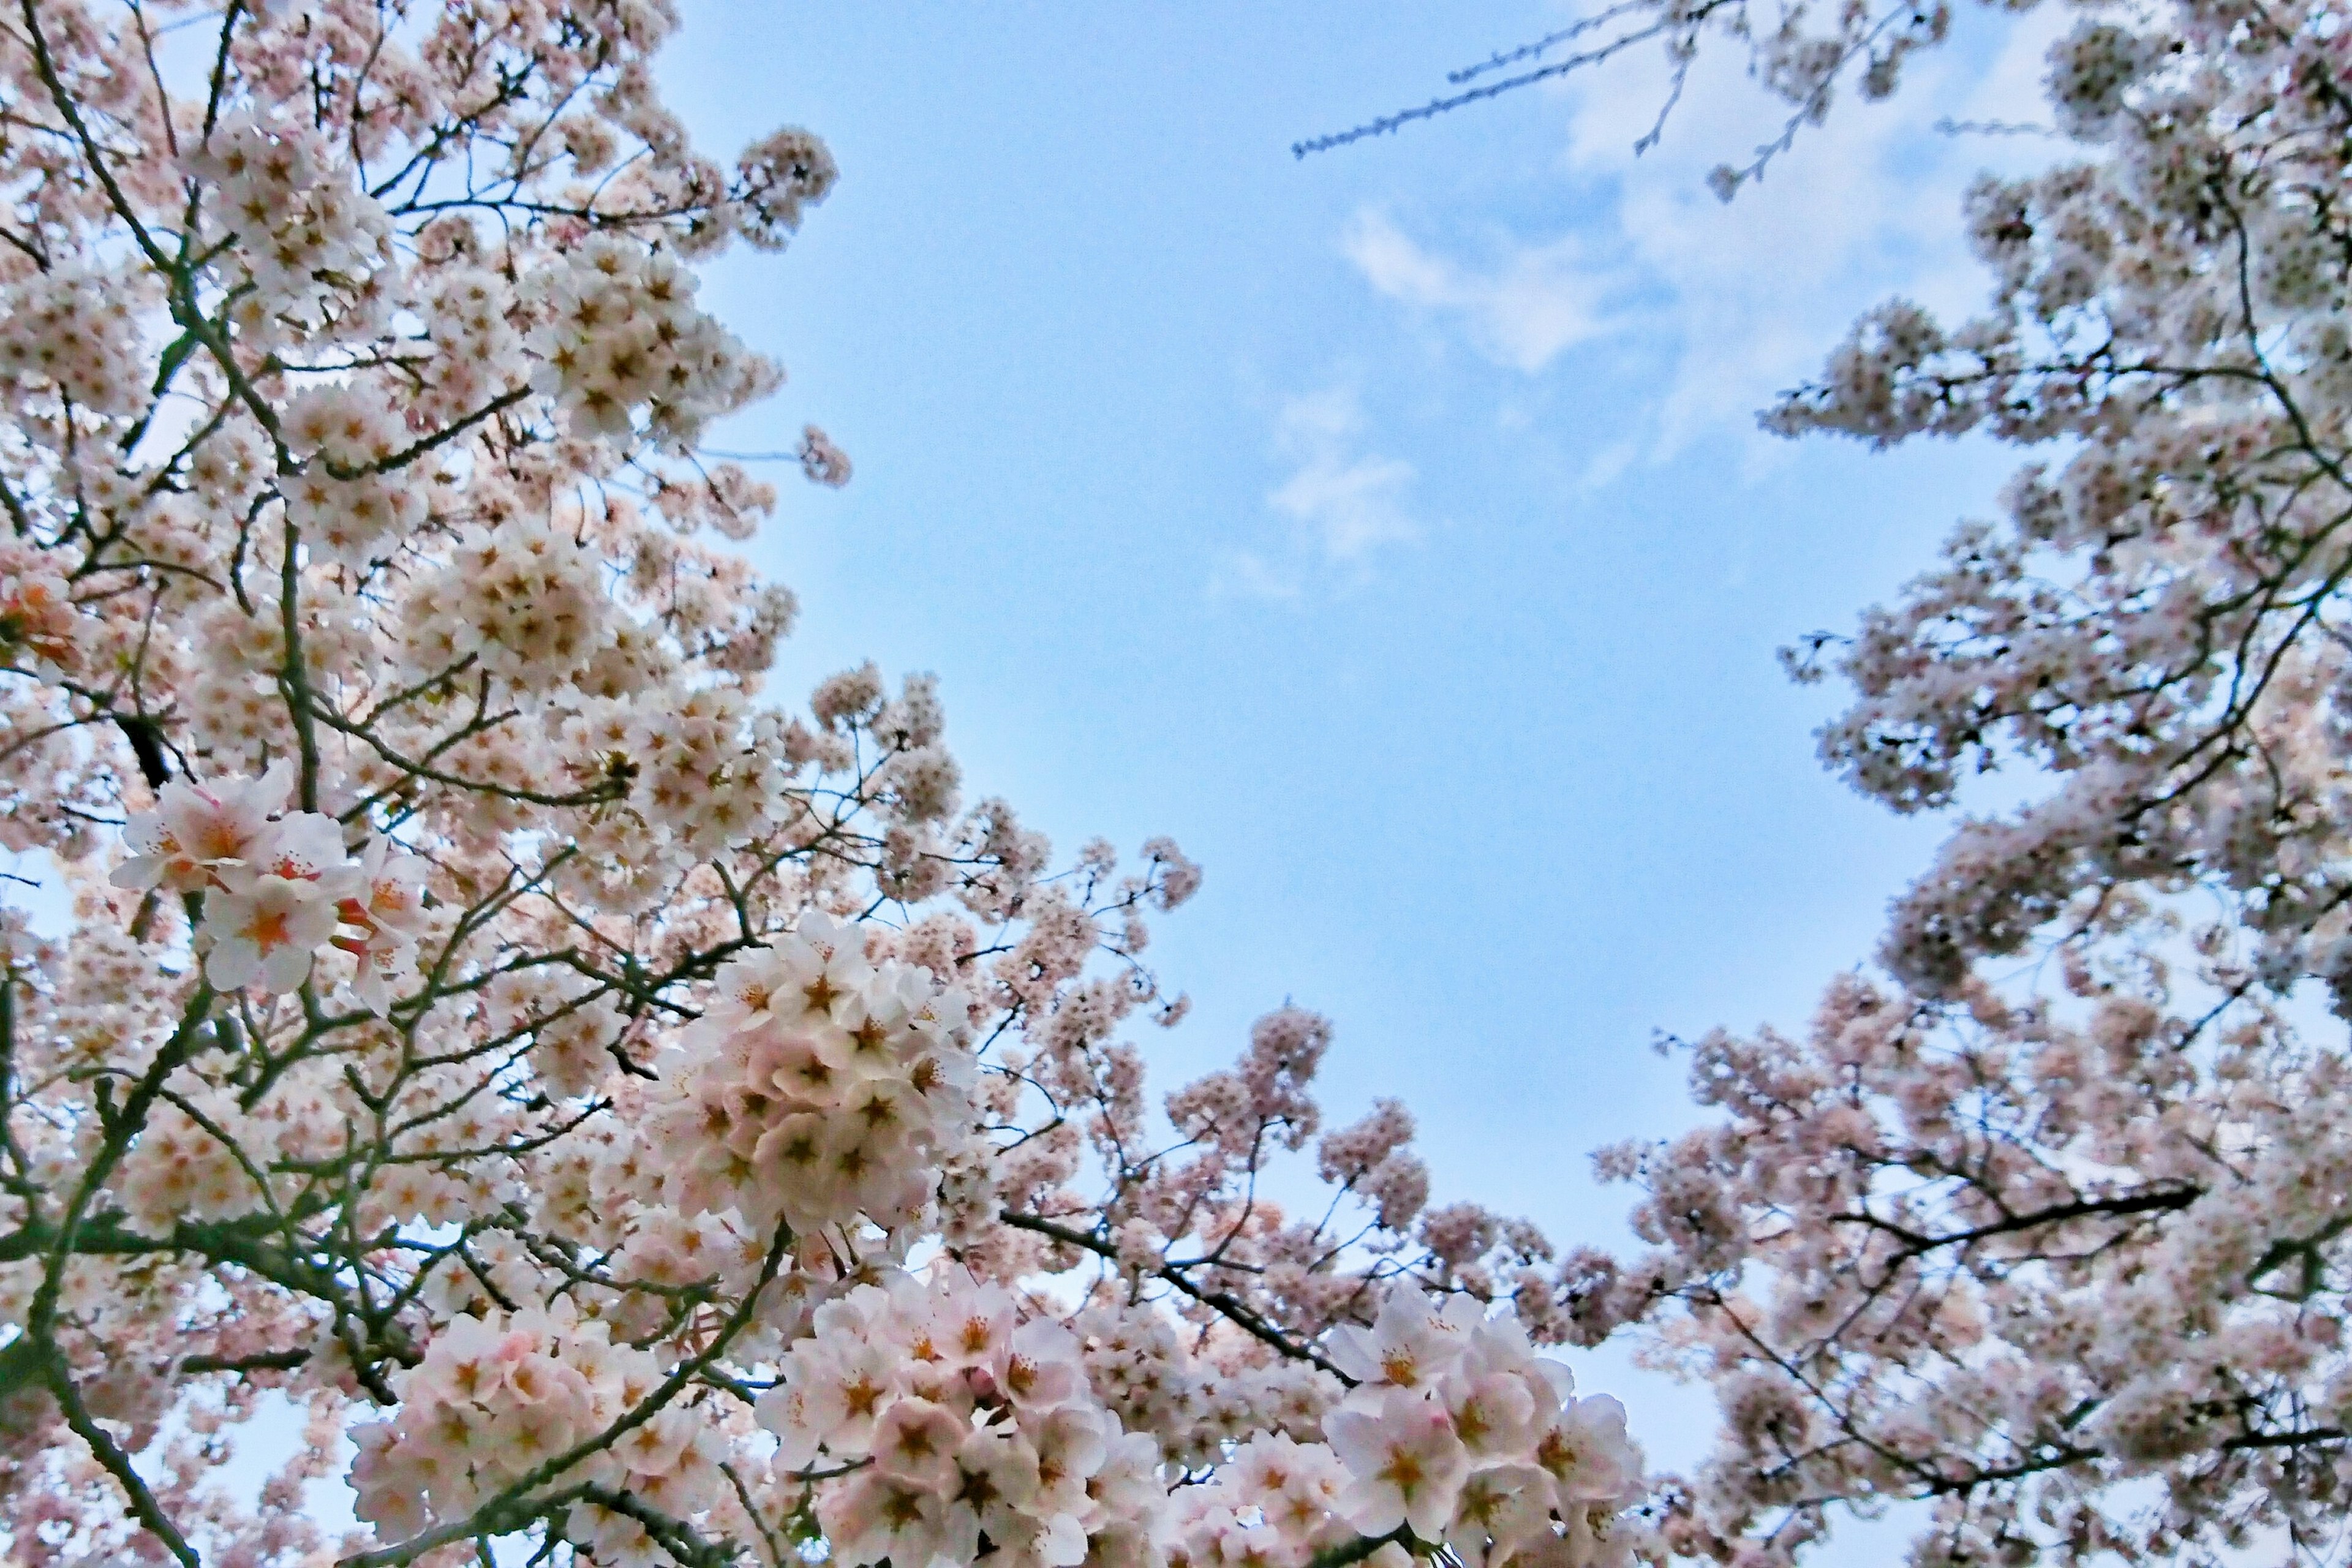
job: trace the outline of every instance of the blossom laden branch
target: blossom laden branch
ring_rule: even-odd
[[[849,669],[787,704],[765,689],[798,603],[733,549],[779,508],[776,488],[700,442],[782,377],[700,303],[698,266],[734,242],[781,249],[837,176],[821,141],[786,128],[723,166],[697,151],[652,86],[668,7],[42,0],[0,32],[0,94],[25,121],[1,149],[0,482],[0,837],[54,864],[70,906],[58,930],[0,910],[0,1547],[254,1563],[445,1564],[511,1536],[533,1561],[775,1567],[817,1539],[845,1563],[916,1554],[997,1568],[1157,1567],[1209,1539],[1180,1502],[1253,1442],[1334,1478],[1348,1467],[1318,1436],[1349,1389],[1335,1333],[1427,1289],[1558,1338],[1544,1241],[1471,1205],[1435,1209],[1401,1107],[1326,1135],[1310,1156],[1333,1194],[1322,1221],[1285,1222],[1259,1184],[1318,1129],[1310,1084],[1329,1026],[1296,1008],[1268,1016],[1237,1062],[1148,1109],[1134,1024],[1183,1016],[1143,962],[1155,920],[1192,895],[1202,873],[1169,839],[1062,858],[1003,800],[968,800],[935,679]],[[1514,1546],[1612,1568],[1633,1537],[1604,1529],[1639,1489],[1622,1434],[1537,1481],[1484,1448],[1474,1419],[1457,1468],[1516,1503]],[[1329,1504],[1257,1474],[1223,1494],[1237,1527],[1282,1532],[1286,1568],[1358,1533]],[[1070,1249],[1008,1215],[1049,1215],[1186,1289],[1149,1300],[1050,1270]],[[266,1397],[304,1423],[293,1457],[245,1488],[253,1416]],[[335,1542],[298,1504],[347,1449],[359,1530]],[[1500,1317],[1480,1330],[1546,1418],[1574,1410]],[[821,1419],[837,1373],[926,1449],[876,1447],[863,1411]],[[821,488],[849,480],[850,458],[812,424],[787,457]],[[1436,1387],[1398,1423],[1428,1446]]]

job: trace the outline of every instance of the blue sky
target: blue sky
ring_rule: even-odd
[[[1590,1149],[1688,1124],[1679,1065],[1649,1051],[1652,1031],[1801,1023],[1823,980],[1869,953],[1887,897],[1923,863],[1937,830],[1864,806],[1815,764],[1811,735],[1839,693],[1789,686],[1772,650],[1815,627],[1839,628],[1926,563],[1950,521],[1988,506],[2009,463],[1967,444],[1890,454],[1761,437],[1753,409],[1817,365],[1853,314],[1894,290],[1958,310],[1983,298],[1958,237],[1958,199],[1976,167],[2031,148],[1935,134],[1936,117],[2032,119],[2040,45],[1971,18],[1893,106],[1848,105],[1729,208],[1705,193],[1703,173],[1778,129],[1777,112],[1727,61],[1702,69],[1657,151],[1631,155],[1663,88],[1643,61],[1300,163],[1290,142],[1428,97],[1447,69],[1561,22],[1552,5],[1023,3],[888,5],[691,0],[666,77],[701,136],[723,148],[783,121],[825,135],[845,175],[789,255],[725,263],[705,298],[793,373],[781,399],[728,431],[730,445],[780,447],[814,419],[855,455],[858,477],[839,495],[795,488],[754,551],[805,603],[779,690],[860,659],[939,671],[972,790],[1007,795],[1062,845],[1172,833],[1208,869],[1196,903],[1161,924],[1155,959],[1197,1005],[1192,1022],[1151,1042],[1164,1085],[1230,1055],[1253,1016],[1290,997],[1337,1020],[1326,1103],[1338,1119],[1388,1093],[1414,1106],[1443,1192],[1529,1213],[1564,1241],[1619,1237],[1626,1197],[1590,1183]],[[1696,1428],[1679,1421],[1653,1447],[1685,1453]]]

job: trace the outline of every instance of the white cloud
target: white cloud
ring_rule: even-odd
[[[1298,599],[1310,577],[1338,575],[1345,581],[1367,579],[1376,552],[1418,539],[1423,530],[1406,502],[1417,472],[1409,462],[1363,450],[1364,418],[1358,390],[1345,383],[1286,401],[1276,417],[1274,447],[1289,472],[1265,497],[1268,508],[1292,525],[1282,548],[1269,552],[1244,551],[1228,557],[1212,592],[1273,600]]]
[[[1377,546],[1415,539],[1420,529],[1404,510],[1402,497],[1415,477],[1412,464],[1358,451],[1364,418],[1354,389],[1339,386],[1287,402],[1277,423],[1276,448],[1296,466],[1290,477],[1266,497],[1273,510],[1295,521],[1318,546],[1326,562],[1359,566]]]
[[[1987,281],[1963,247],[1958,205],[1970,173],[1990,162],[2019,166],[2049,157],[2053,144],[2029,138],[1946,138],[1930,129],[1936,120],[2034,121],[2046,40],[2065,19],[2016,21],[1990,65],[1972,68],[1957,47],[1916,58],[1905,87],[1890,103],[1869,104],[1849,96],[1731,204],[1718,203],[1704,184],[1707,170],[1779,132],[1782,108],[1747,80],[1729,48],[1703,51],[1661,144],[1636,162],[1623,156],[1667,92],[1663,64],[1624,58],[1561,89],[1570,135],[1560,174],[1587,195],[1588,219],[1566,236],[1524,235],[1474,247],[1418,240],[1377,208],[1360,213],[1341,239],[1346,256],[1378,293],[1446,321],[1472,349],[1502,367],[1531,375],[1556,369],[1567,352],[1609,338],[1611,375],[1626,374],[1621,361],[1649,366],[1625,429],[1591,432],[1603,448],[1630,438],[1647,462],[1666,460],[1699,437],[1738,433],[1756,460],[1776,447],[1752,423],[1760,405],[1815,372],[1855,314],[1895,291],[1951,315],[1980,305]],[[1604,449],[1589,470],[1597,482],[1622,467],[1622,454]]]
[[[1434,256],[1410,238],[1383,213],[1369,210],[1359,214],[1343,241],[1343,250],[1377,290],[1409,306],[1459,317],[1475,347],[1496,363],[1528,374],[1542,370],[1564,351],[1612,331],[1614,324],[1602,310],[1610,279],[1591,265],[1576,236],[1541,246],[1512,246],[1492,269],[1475,268]]]

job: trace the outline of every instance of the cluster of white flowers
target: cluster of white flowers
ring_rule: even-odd
[[[531,1042],[531,1058],[535,1070],[551,1093],[561,1097],[575,1097],[593,1091],[614,1067],[610,1051],[625,1026],[617,1005],[573,970],[539,968],[501,973],[488,987],[489,1026],[499,1038],[527,1030]]]
[[[356,859],[346,851],[341,826],[326,815],[287,809],[296,771],[283,761],[257,779],[228,777],[200,787],[175,782],[163,786],[153,811],[132,815],[124,834],[135,854],[112,873],[116,887],[209,895],[194,940],[209,983],[226,992],[254,985],[276,994],[295,991],[310,979],[318,950],[331,942],[355,957],[354,993],[378,1010],[388,1005],[394,984],[411,969],[423,914],[423,863],[374,837]]]
[[[0,387],[13,406],[28,411],[44,400],[37,395],[50,391],[86,410],[111,416],[135,411],[145,395],[150,376],[143,361],[138,314],[123,308],[122,290],[139,289],[137,282],[83,268],[63,268],[37,273],[0,289]]]
[[[306,543],[321,556],[362,571],[389,547],[406,538],[425,520],[427,500],[410,477],[383,470],[384,465],[413,439],[401,416],[376,387],[362,384],[312,387],[292,402],[281,426],[295,454],[311,459],[301,472],[283,480],[287,521],[300,530]]]
[[[351,331],[373,323],[386,301],[382,292],[370,287],[390,264],[390,220],[383,205],[338,169],[314,132],[297,124],[243,116],[214,127],[203,148],[184,161],[190,173],[215,184],[221,195],[216,217],[237,241],[230,251],[251,289],[236,306],[239,327],[259,342],[333,329]]]
[[[15,540],[0,540],[0,662],[42,675],[68,673],[79,664],[79,649],[89,625],[74,609],[68,585],[47,553]]]
[[[404,607],[410,637],[409,660],[423,674],[438,674],[471,659],[518,691],[538,691],[560,685],[585,667],[609,637],[610,605],[599,577],[600,564],[593,550],[542,521],[516,517],[476,532],[452,551],[447,564],[415,585]]]
[[[1608,1396],[1574,1397],[1572,1374],[1561,1363],[1535,1357],[1521,1324],[1508,1312],[1489,1318],[1475,1301],[1457,1296],[1438,1310],[1417,1288],[1390,1288],[1370,1329],[1342,1326],[1330,1335],[1330,1356],[1356,1383],[1325,1421],[1328,1447],[1270,1433],[1244,1443],[1211,1484],[1179,1493],[1179,1547],[1171,1557],[1181,1568],[1263,1563],[1289,1568],[1356,1538],[1397,1537],[1391,1559],[1402,1568],[1404,1542],[1451,1548],[1465,1562],[1492,1568],[1516,1562],[1561,1568],[1626,1563],[1638,1537],[1623,1515],[1643,1493],[1641,1457],[1627,1437],[1623,1408]]]
[[[849,1471],[820,1491],[816,1509],[835,1558],[854,1568],[883,1562],[971,1563],[986,1551],[1002,1568],[1072,1568],[1087,1558],[1089,1536],[1115,1524],[1146,1526],[1163,1504],[1158,1452],[1150,1436],[1126,1432],[1088,1386],[1076,1338],[1064,1327],[1043,1318],[1023,1321],[1013,1295],[947,1268],[925,1282],[897,1273],[817,1310],[814,1335],[794,1343],[757,1415],[780,1439],[774,1464],[785,1472]]]
[[[744,231],[756,244],[777,245],[800,227],[808,205],[823,201],[838,180],[838,167],[823,139],[803,129],[786,126],[746,148],[738,162],[746,186]]]
[[[688,1213],[734,1209],[765,1229],[782,1220],[799,1233],[866,1221],[890,1229],[909,1226],[928,1208],[942,1158],[969,1139],[974,1068],[965,1040],[965,999],[925,971],[891,960],[868,963],[862,931],[813,914],[772,947],[731,960],[720,973],[709,1010],[680,1037],[678,1058],[665,1067],[671,1095],[650,1113],[648,1136],[666,1151],[664,1192]]]
[[[719,847],[741,842],[780,809],[786,776],[780,726],[772,714],[755,714],[742,694],[723,687],[685,695],[660,689],[629,699],[592,699],[560,731],[563,749],[589,773],[627,769],[633,778],[642,826],[658,836],[658,845],[635,844],[634,853],[681,866]]]
[[[2142,32],[2107,21],[2084,20],[2053,48],[2047,86],[2050,100],[2066,133],[2090,141],[2103,137],[2124,108],[2126,92],[2162,58],[2162,43]]]
[[[526,279],[525,297],[539,321],[527,340],[540,364],[538,388],[556,397],[582,433],[626,438],[640,407],[648,411],[648,433],[667,446],[689,445],[708,420],[765,395],[781,379],[777,370],[694,304],[698,280],[674,258],[615,237],[596,236],[570,256]]]
[[[266,1120],[246,1115],[233,1093],[205,1086],[192,1086],[193,1097],[169,1104],[158,1112],[121,1163],[117,1186],[130,1226],[152,1236],[169,1236],[180,1219],[211,1220],[231,1218],[255,1211],[264,1199],[251,1172],[276,1158],[278,1140]]]
[[[432,276],[418,304],[426,323],[427,333],[437,351],[425,369],[427,384],[424,405],[434,415],[446,419],[462,417],[506,395],[514,384],[530,377],[523,334],[513,320],[519,307],[512,286],[498,273],[483,267],[453,266]]]
[[[824,430],[814,425],[805,426],[798,454],[804,473],[812,481],[837,489],[847,484],[853,475],[853,464],[847,453],[838,447]]]
[[[1275,1358],[1261,1363],[1193,1354],[1181,1324],[1153,1306],[1097,1302],[1076,1315],[1071,1324],[1082,1341],[1088,1378],[1105,1403],[1129,1428],[1153,1434],[1170,1462],[1192,1469],[1212,1467],[1229,1446],[1260,1432],[1312,1439],[1345,1389],[1333,1375],[1302,1360]]]
[[[665,1378],[655,1353],[613,1342],[605,1323],[569,1313],[561,1300],[548,1308],[457,1315],[434,1339],[419,1364],[393,1376],[400,1407],[390,1419],[352,1428],[358,1453],[352,1474],[360,1516],[399,1535],[414,1534],[435,1521],[461,1518],[578,1447],[591,1449],[562,1473],[566,1486],[602,1485],[614,1494],[631,1494],[678,1520],[707,1510],[722,1486],[717,1434],[706,1418],[683,1405],[660,1408],[606,1444],[592,1442],[643,1405]],[[570,1534],[599,1561],[635,1564],[667,1561],[636,1521],[591,1503],[572,1509]]]
[[[0,836],[70,896],[69,934],[49,942],[0,914],[0,1558],[444,1568],[470,1552],[690,1568],[1002,1561],[1005,1568],[1167,1568],[1174,1491],[1281,1452],[1328,1479],[1316,1531],[1339,1541],[1347,1464],[1320,1439],[1347,1390],[1325,1347],[1394,1274],[1433,1292],[1545,1302],[1545,1243],[1478,1211],[1421,1226],[1431,1185],[1397,1110],[1331,1135],[1306,1163],[1334,1197],[1322,1220],[1286,1217],[1261,1184],[1320,1126],[1309,1085],[1329,1026],[1291,1007],[1260,1024],[1240,1065],[1155,1102],[1129,1023],[1181,1016],[1139,956],[1201,871],[1165,838],[1126,869],[1100,840],[1065,860],[1002,799],[969,805],[935,679],[855,668],[787,705],[768,679],[798,602],[730,548],[778,507],[771,460],[836,487],[851,461],[814,425],[793,450],[713,463],[698,434],[781,377],[698,306],[692,265],[739,240],[780,247],[836,178],[823,142],[788,129],[717,163],[660,100],[648,56],[677,23],[673,5],[39,0],[0,39],[13,133],[1,152],[0,341]],[[303,1503],[356,1440],[360,1527],[338,1542]],[[246,1488],[279,1407],[306,1412],[301,1453]]]

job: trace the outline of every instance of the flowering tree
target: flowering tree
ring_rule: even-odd
[[[2089,11],[2050,53],[2049,107],[2071,154],[2035,178],[1980,181],[1967,198],[1969,238],[1995,280],[1990,310],[1954,329],[1900,300],[1867,314],[1817,382],[1785,397],[1767,423],[1890,442],[1974,431],[2041,452],[2007,488],[2000,520],[1961,526],[1937,565],[1849,638],[1816,637],[1789,657],[1800,679],[1836,672],[1858,696],[1822,737],[1825,757],[1860,790],[1904,813],[1954,807],[1969,774],[2004,769],[2025,805],[1961,819],[1929,872],[1896,902],[1878,974],[1840,978],[1802,1036],[1711,1034],[1694,1047],[1694,1089],[1718,1119],[1670,1143],[1607,1152],[1602,1173],[1640,1185],[1641,1256],[1580,1255],[1571,1292],[1582,1337],[1640,1322],[1660,1359],[1717,1386],[1726,1423],[1716,1455],[1675,1492],[1664,1540],[1674,1552],[1751,1565],[1787,1560],[1844,1510],[1868,1517],[1899,1499],[1927,1505],[1915,1562],[2217,1560],[2255,1545],[2336,1561],[2352,1471],[2352,1360],[2342,1332],[2352,1274],[2352,16],[2342,5],[2188,0]],[[1845,79],[1889,91],[1908,49],[1942,37],[1943,8],[1785,7],[1772,25],[1742,5],[1613,6],[1581,59],[1661,37],[1682,62],[1720,28],[1790,103],[1792,137]],[[1727,194],[1788,142],[1717,179]]]
[[[1469,1205],[1433,1207],[1402,1107],[1324,1132],[1310,1088],[1329,1029],[1295,1008],[1262,1019],[1236,1064],[1150,1104],[1130,1023],[1181,1015],[1142,966],[1149,917],[1185,900],[1200,873],[1163,839],[1124,871],[1100,842],[1064,863],[999,800],[963,806],[933,681],[851,670],[787,710],[759,690],[794,602],[730,553],[777,499],[745,468],[697,455],[705,426],[769,393],[781,374],[698,307],[693,264],[736,243],[780,249],[835,177],[821,142],[786,130],[724,166],[694,152],[653,90],[647,58],[676,21],[664,0],[12,0],[0,22],[0,825],[70,896],[68,929],[7,915],[0,999],[0,1545],[12,1562],[452,1563],[500,1551],[602,1563],[758,1563],[1292,1565],[1425,1555],[1569,1568],[1625,1557],[1643,1480],[1619,1409],[1534,1353],[1575,1327],[1547,1243]],[[332,1543],[306,1518],[310,1483],[347,1469],[365,1530]],[[813,428],[800,456],[812,479],[838,484],[848,462]],[[292,1427],[302,1442],[267,1474],[254,1436]]]

